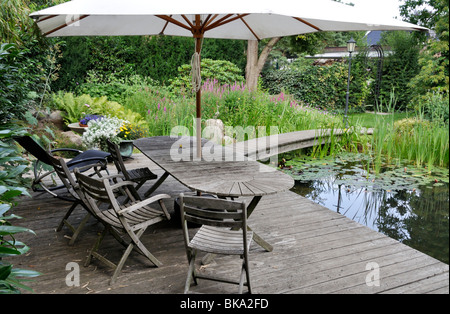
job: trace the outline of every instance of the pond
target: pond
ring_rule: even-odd
[[[329,209],[342,214],[355,221],[373,229],[437,259],[448,264],[449,260],[449,174],[448,169],[433,167],[432,172],[425,168],[412,166],[398,161],[393,165],[387,163],[377,175],[373,173],[370,158],[362,154],[344,154],[337,157],[329,157],[318,160],[306,157],[280,156],[283,167],[283,171],[293,176],[296,181],[293,191]]]

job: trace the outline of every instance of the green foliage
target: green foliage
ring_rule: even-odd
[[[406,118],[395,122],[393,126],[396,133],[407,136],[412,135],[415,129],[419,127],[423,127],[427,128],[431,127],[431,125],[429,121],[425,120],[417,119],[417,117],[412,117],[414,118]]]
[[[299,104],[292,97],[281,93],[275,97],[263,92],[250,92],[246,90],[243,84],[234,84],[230,86],[219,85],[217,81],[206,81],[202,87],[202,122],[211,119],[220,119],[229,127],[241,127],[245,129],[249,127],[267,127],[268,133],[270,126],[277,126],[280,132],[287,132],[312,128],[328,127],[339,124],[341,119],[325,112],[316,110]],[[146,117],[149,127],[149,136],[170,135],[173,127],[180,126],[188,130],[192,136],[194,130],[193,123],[195,115],[195,98],[182,96],[165,92],[164,89],[149,89],[138,92],[130,97],[125,103],[134,105],[133,109]]]
[[[241,40],[219,39],[205,38],[203,42],[201,55],[202,59],[222,60],[231,62],[237,66],[241,71],[242,74],[245,70],[247,58],[246,57],[247,41]],[[193,53],[193,49],[191,53]]]
[[[278,93],[283,90],[294,95],[296,100],[314,107],[330,110],[334,112],[343,112],[345,105],[345,95],[347,86],[348,62],[335,62],[327,66],[313,66],[310,61],[309,65],[305,58],[298,58],[293,64],[284,63],[281,70],[272,69],[265,72],[263,78],[263,86],[271,93]],[[393,48],[393,54],[386,56],[384,60],[382,77],[380,89],[380,101],[389,100],[391,91],[395,90],[397,99],[395,110],[404,111],[412,98],[413,88],[408,85],[410,81],[418,72],[417,62],[419,51],[415,38],[406,32],[389,32],[384,41]],[[375,60],[368,58],[369,49],[358,37],[358,54],[352,56],[349,107],[349,112],[362,112],[368,109],[373,110],[376,106],[375,93],[374,89],[378,66]]]
[[[106,96],[100,97],[92,97],[89,95],[74,96],[74,93],[64,93],[60,92],[54,95],[53,100],[55,106],[64,112],[64,118],[68,124],[77,122],[87,114],[92,114],[108,116],[121,118],[128,121],[135,126],[145,126],[145,120],[140,114],[133,111],[128,108],[124,108],[119,102],[109,101]]]
[[[38,30],[34,22],[28,16],[31,12],[29,7],[30,1],[28,0],[2,0],[0,3],[0,43],[10,42],[20,45],[33,38],[38,36]]]
[[[45,96],[49,89],[49,82],[57,78],[58,65],[56,63],[55,53],[57,46],[52,46],[45,52],[35,43],[30,43],[28,47],[19,47],[15,44],[3,43],[0,47],[0,122],[4,123],[15,119],[22,120],[27,112],[31,109],[40,107]]]
[[[411,106],[417,109],[420,103],[426,102],[430,97],[429,92],[448,92],[449,88],[449,4],[448,0],[407,0],[402,7],[402,14],[410,21],[415,22],[419,22],[424,25],[435,30],[437,39],[429,39],[425,48],[420,53],[418,62],[420,67],[420,72],[410,82],[409,87],[415,91]],[[419,7],[423,4],[427,4],[427,6]]]
[[[403,4],[400,5],[400,13],[405,20],[414,24],[422,25],[428,28],[433,28],[439,21],[443,11],[445,11],[446,5],[448,11],[448,0],[405,0]]]
[[[429,120],[434,123],[443,125],[448,127],[449,123],[449,92],[448,90],[445,92],[429,92],[419,99],[417,107],[415,108],[419,116]]]
[[[7,44],[5,43],[0,45],[0,78],[1,76],[0,85],[0,123],[4,123],[16,118],[21,118],[23,114],[27,109],[28,95],[28,90],[25,81],[25,76],[18,66],[17,60],[21,55],[20,51],[16,48],[14,44]]]
[[[80,91],[94,96],[107,96],[112,100],[112,94],[121,92],[121,86],[116,83],[133,75],[144,77],[166,84],[171,79],[177,77],[179,67],[190,62],[195,47],[193,38],[166,36],[118,36],[116,37],[76,37],[64,39],[66,43],[63,49],[63,58],[61,64],[60,78],[52,84],[53,90],[64,90],[80,93],[77,89],[89,80],[93,73],[96,77],[101,79],[99,83],[106,84],[113,80],[114,87],[102,86],[104,90],[108,88],[108,93],[99,95],[84,90]],[[246,61],[245,49],[246,41],[232,40],[205,39],[202,51],[202,58],[229,61],[237,64],[242,74],[245,67]]]
[[[0,294],[7,293],[20,293],[20,289],[31,290],[22,283],[28,278],[38,276],[38,272],[13,268],[13,266],[2,259],[24,254],[29,250],[28,246],[15,238],[17,234],[23,232],[29,232],[34,233],[32,230],[25,228],[12,225],[11,221],[15,219],[20,219],[21,217],[8,213],[15,204],[15,199],[21,196],[30,196],[26,188],[29,184],[29,180],[22,179],[22,175],[29,170],[27,160],[21,157],[14,142],[10,139],[13,136],[26,134],[25,130],[18,129],[12,125],[4,124],[0,129]]]
[[[148,77],[143,77],[140,75],[133,75],[123,78],[118,78],[111,74],[102,75],[91,70],[87,74],[86,82],[79,85],[74,89],[74,93],[78,95],[85,94],[95,97],[99,97],[106,96],[109,100],[121,103],[129,95],[145,87],[156,85],[159,83]]]
[[[58,66],[55,50],[51,51],[56,40],[42,37],[36,24],[29,16],[30,13],[46,5],[58,3],[65,0],[42,0],[38,1],[20,0],[6,0],[0,2],[0,44],[2,44],[0,51],[0,122],[5,122],[14,119],[22,120],[23,114],[42,105],[42,101],[49,90],[50,86],[49,82],[57,78]]]
[[[59,92],[53,96],[53,100],[54,106],[58,109],[62,110],[64,114],[63,116],[65,120],[68,124],[77,122],[87,114],[100,114],[93,108],[90,107],[93,102],[92,98],[88,95],[83,95],[76,97],[71,93]]]
[[[430,40],[428,47],[429,48],[420,53],[419,61],[420,71],[417,76],[412,79],[408,87],[414,88],[415,93],[415,97],[413,101],[413,105],[416,105],[420,98],[428,92],[431,91],[449,91],[449,74],[448,70],[449,62],[449,50],[448,41],[444,41]]]
[[[283,91],[292,94],[297,101],[311,107],[338,111],[343,109],[345,105],[345,97],[347,78],[347,67],[342,63],[335,63],[329,66],[304,66],[298,70],[294,67],[276,71],[269,71],[263,78],[263,87],[267,89],[270,94],[277,94]],[[349,108],[357,110],[362,107],[362,100],[352,94],[350,101]]]
[[[393,115],[391,119],[378,119],[375,127],[371,145],[377,166],[380,169],[382,158],[386,158],[389,162],[391,158],[405,159],[418,166],[425,166],[431,170],[433,166],[448,167],[449,161],[449,131],[448,126],[444,126],[439,123],[431,123],[427,120],[423,120],[423,116],[416,115],[416,117],[394,122]],[[388,112],[392,112],[394,106],[392,102],[388,106]]]
[[[218,84],[225,85],[231,85],[237,82],[240,83],[245,80],[240,69],[236,65],[231,62],[223,60],[215,60],[204,58],[201,61],[201,71],[202,81],[204,82],[216,80]],[[192,91],[191,74],[191,64],[186,64],[178,67],[178,77],[172,80],[169,80],[170,83],[169,90],[178,93],[185,91]]]
[[[180,38],[165,36],[119,36],[115,37],[81,37],[65,38],[66,44],[63,50],[63,59],[61,63],[61,78],[52,85],[54,90],[60,90],[73,91],[88,80],[88,73],[95,73],[96,77],[120,80],[133,75],[139,75],[163,82],[176,76],[178,67],[190,61],[194,48],[193,38]],[[101,83],[108,83],[106,80]]]
[[[416,76],[419,70],[418,64],[419,48],[413,35],[407,32],[401,31],[396,31],[394,32],[385,32],[386,36],[384,38],[385,43],[392,48],[392,54],[386,55],[383,64],[383,70],[380,91],[380,98],[386,100],[390,98],[390,94],[394,89],[397,100],[395,109],[397,111],[404,111],[408,106],[411,100],[415,87],[408,84],[414,76]]]

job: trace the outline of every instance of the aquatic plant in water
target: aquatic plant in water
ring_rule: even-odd
[[[401,160],[396,161],[395,163],[383,164],[382,169],[374,169],[374,161],[369,155],[354,153],[345,153],[334,157],[325,157],[318,159],[305,156],[287,161],[284,171],[290,175],[296,180],[304,181],[317,180],[333,176],[336,184],[342,184],[353,189],[364,188],[369,191],[384,190],[391,192],[402,190],[413,190],[425,185],[432,186],[439,186],[449,182],[449,172],[447,168],[433,167],[431,171],[427,167],[416,166]]]

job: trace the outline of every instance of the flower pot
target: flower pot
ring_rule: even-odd
[[[134,146],[132,140],[122,140],[119,144],[120,154],[121,152],[122,157],[130,157],[132,154]]]

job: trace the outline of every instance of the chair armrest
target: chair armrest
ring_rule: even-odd
[[[50,150],[51,153],[56,152],[62,151],[73,152],[80,154],[84,151],[82,151],[77,149],[67,148],[58,148],[56,149]]]
[[[124,179],[124,176],[121,174],[113,174],[115,175],[102,176],[101,179],[110,179],[119,178]],[[126,182],[128,183],[126,184],[134,184],[134,182],[128,181],[122,181],[119,183]],[[115,183],[114,187],[116,185]]]
[[[117,214],[121,215],[125,213],[130,213],[145,206],[160,200],[164,199],[168,199],[172,198],[168,195],[166,194],[160,194],[155,196],[154,196],[144,200],[132,205],[132,206],[123,209],[117,212],[119,213]]]
[[[118,182],[112,185],[111,186],[111,190],[114,191],[121,188],[121,187],[128,186],[134,186],[135,184],[134,182],[130,181],[123,180],[123,181]],[[120,174],[116,174],[118,175],[113,175],[106,177],[102,177],[102,179],[114,178],[115,177],[120,177],[124,179],[124,176]]]

